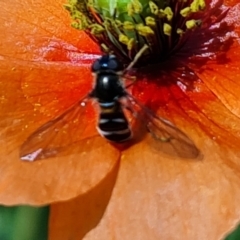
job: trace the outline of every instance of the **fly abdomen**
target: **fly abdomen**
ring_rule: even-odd
[[[98,130],[101,135],[110,141],[117,142],[122,142],[128,140],[131,136],[131,130],[130,130],[128,122],[122,110],[122,109],[117,106],[119,104],[116,102],[111,103],[100,103],[101,112],[100,113],[98,125]]]

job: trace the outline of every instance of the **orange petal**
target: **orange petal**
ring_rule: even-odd
[[[239,97],[240,91],[238,82],[240,78],[240,68],[238,63],[240,59],[239,55],[240,49],[239,45],[230,50],[229,55],[229,63],[223,64],[218,64],[214,62],[209,61],[207,65],[204,67],[204,71],[200,72],[199,75],[202,80],[207,87],[212,91],[223,105],[232,113],[240,117]]]
[[[194,141],[200,133],[198,131],[203,131],[206,137],[209,137],[221,144],[227,145],[235,150],[239,149],[240,141],[239,137],[240,129],[240,122],[238,117],[230,112],[221,99],[225,96],[229,100],[228,104],[232,106],[237,103],[231,97],[230,92],[225,89],[218,95],[214,94],[218,86],[211,86],[212,88],[208,87],[211,82],[211,75],[206,73],[205,77],[201,79],[202,81],[194,82],[194,90],[188,89],[182,85],[173,83],[173,78],[171,74],[159,74],[160,76],[150,79],[153,81],[141,81],[135,84],[133,90],[134,96],[146,104],[156,112],[160,116],[170,121],[182,130],[189,131],[191,134]],[[236,81],[231,81],[229,89],[235,89],[236,95],[240,88],[236,88]],[[201,75],[205,74],[203,71]]]
[[[53,204],[51,208],[50,229],[50,239],[64,240],[69,239],[117,239],[184,239],[188,240],[197,239],[222,239],[225,234],[232,229],[239,220],[240,183],[239,172],[240,168],[239,155],[232,152],[222,146],[217,145],[205,137],[198,136],[197,143],[205,158],[201,160],[186,160],[169,157],[158,151],[153,151],[146,143],[142,142],[125,151],[122,156],[120,168],[115,182],[115,175],[106,183],[86,194],[70,201]]]
[[[81,142],[79,148],[86,151],[78,154],[68,155],[68,158],[64,157],[60,157],[43,161],[37,161],[31,164],[18,160],[18,151],[14,151],[8,155],[8,158],[1,159],[1,168],[2,172],[1,177],[0,192],[1,204],[9,205],[18,204],[30,204],[41,205],[49,202],[54,202],[60,199],[67,200],[84,193],[93,188],[107,176],[113,169],[118,159],[118,152],[113,148],[106,146],[100,137],[96,139],[85,140],[85,142]]]
[[[22,203],[43,204],[51,200],[68,199],[87,191],[100,182],[115,165],[119,157],[119,152],[113,148],[100,138],[94,140],[82,142],[78,148],[83,148],[82,154],[73,154],[66,159],[65,157],[29,164],[19,160],[19,146],[32,131],[73,104],[85,93],[91,84],[92,78],[90,77],[89,66],[79,66],[77,62],[81,65],[83,57],[82,52],[99,52],[98,47],[83,33],[73,29],[69,26],[70,22],[68,13],[62,9],[63,0],[62,3],[25,0],[21,2],[17,1],[6,2],[2,4],[0,19],[5,24],[0,24],[1,44],[0,48],[1,56],[0,66],[1,104],[0,113],[1,117],[0,126],[1,140],[0,159],[2,172],[0,183],[0,202],[8,205]],[[92,61],[91,56],[88,61],[85,54],[84,64]],[[38,60],[37,64],[27,60]],[[105,156],[100,162],[99,156]],[[89,126],[94,126],[89,119]],[[50,64],[46,61],[57,61]],[[82,82],[83,78],[85,83],[83,88]],[[62,89],[68,90],[63,94]],[[79,83],[82,88],[79,90]],[[48,110],[45,109],[48,104]],[[58,101],[54,101],[57,97]],[[74,183],[70,182],[74,179]]]
[[[237,0],[224,0],[224,4],[227,6],[234,6],[240,2]]]
[[[78,31],[70,27],[70,17],[67,11],[63,9],[63,4],[65,4],[67,0],[53,1],[39,1],[41,0],[34,1],[28,0],[18,1],[14,0],[2,3],[0,11],[0,38],[1,40],[0,51],[2,55],[11,56],[25,60],[34,59],[45,59],[51,50],[51,48],[57,48],[62,47],[75,49],[80,52],[99,52],[97,45],[91,41],[89,37],[84,32]],[[56,57],[52,56],[50,57],[53,59]],[[59,56],[57,61],[60,61]]]
[[[136,82],[133,87],[133,94],[135,96],[157,112],[161,116],[169,120],[181,129],[188,128],[192,128],[193,136],[193,140],[197,134],[197,129],[200,129],[213,139],[223,144],[238,150],[240,146],[240,141],[239,137],[240,129],[239,116],[240,118],[239,98],[240,90],[238,82],[240,77],[239,58],[240,47],[239,40],[236,36],[240,29],[236,23],[240,21],[238,13],[240,9],[237,8],[240,6],[236,6],[228,12],[224,12],[222,16],[227,13],[226,17],[222,19],[220,27],[208,30],[207,28],[204,36],[201,31],[191,37],[179,54],[162,64],[156,69],[150,69],[147,73],[146,78],[141,81]],[[212,45],[208,43],[209,39],[205,36],[207,36],[213,41]]]
[[[66,86],[66,81],[72,86],[69,76],[70,73],[78,79],[79,73],[82,73],[85,81],[89,78],[89,70],[83,65],[76,70],[76,66],[72,65],[58,67],[54,64],[45,66],[45,70],[41,70],[41,64],[38,64],[32,69],[33,75],[25,70],[30,66],[25,61],[23,65],[17,65],[16,61],[10,61],[10,63],[8,58],[0,61],[1,85],[1,109],[0,113],[1,119],[0,124],[1,142],[1,146],[0,150],[1,154],[0,163],[2,171],[0,178],[0,198],[1,203],[8,204],[30,203],[41,204],[62,199],[69,199],[85,192],[97,185],[112,170],[119,158],[119,152],[103,139],[99,137],[83,141],[77,144],[76,154],[71,154],[68,158],[62,157],[31,163],[25,163],[19,159],[19,146],[32,132],[36,128],[53,117],[57,113],[53,110],[62,111],[60,105],[67,106],[78,97],[71,92],[71,87]],[[40,86],[38,94],[30,95],[35,89],[30,87],[33,80],[39,82],[45,73],[56,85],[58,81],[53,79],[54,75],[59,81],[60,89],[65,89],[69,101],[66,101],[66,96],[55,89],[51,92],[48,88],[45,89],[47,97],[54,99],[54,94],[58,94],[59,104],[54,103],[49,111],[34,110],[34,100],[39,99],[41,103],[44,90],[41,86],[47,86],[44,80],[34,87]],[[22,77],[26,75],[30,78],[24,78],[25,83],[31,89],[24,88],[23,92]],[[92,119],[89,119],[89,124],[96,133],[95,124],[91,123]],[[11,67],[11,63],[14,63],[14,68]],[[56,66],[58,70],[56,74]]]

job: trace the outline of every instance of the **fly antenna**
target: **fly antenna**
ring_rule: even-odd
[[[135,56],[132,62],[129,64],[125,70],[126,71],[130,70],[136,63],[138,60],[142,55],[149,47],[147,44],[144,44],[144,45],[140,50]]]

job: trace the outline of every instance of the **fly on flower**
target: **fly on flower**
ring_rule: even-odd
[[[108,141],[121,144],[129,141],[135,137],[133,133],[133,125],[138,126],[132,123],[136,120],[141,122],[146,128],[147,132],[151,134],[153,140],[160,145],[164,142],[173,145],[174,149],[179,152],[180,156],[186,156],[197,157],[199,152],[193,142],[180,130],[167,120],[155,115],[151,110],[137,101],[127,90],[130,85],[134,84],[134,82],[126,86],[124,83],[124,73],[130,69],[134,65],[141,54],[148,47],[144,46],[140,52],[136,56],[131,64],[125,69],[119,60],[113,55],[104,55],[95,61],[92,65],[92,71],[95,81],[94,86],[87,96],[80,100],[61,115],[43,125],[28,137],[21,147],[20,152],[20,159],[31,161],[57,156],[72,145],[78,143],[77,138],[86,127],[87,121],[83,121],[90,102],[96,103],[99,114],[97,126],[98,133]],[[68,130],[74,126],[76,131],[72,137],[68,136]],[[124,112],[128,111],[134,120],[129,120]]]

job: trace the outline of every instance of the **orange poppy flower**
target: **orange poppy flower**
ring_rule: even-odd
[[[51,203],[50,239],[133,239],[220,239],[239,222],[240,182],[239,174],[240,120],[240,110],[238,102],[240,89],[237,83],[240,75],[239,62],[240,45],[238,41],[240,8],[236,0],[226,1],[215,1],[211,3],[214,7],[207,13],[206,24],[189,37],[189,43],[181,49],[181,56],[170,62],[179,71],[170,70],[169,62],[158,74],[147,74],[134,84],[132,91],[133,95],[165,118],[170,120],[187,134],[201,151],[202,159],[184,159],[162,152],[152,144],[150,136],[143,136],[140,141],[121,151],[100,137],[93,138],[95,125],[96,113],[92,108],[87,114],[87,127],[81,135],[81,144],[77,144],[65,155],[30,163],[19,160],[19,147],[30,134],[41,125],[62,113],[90,91],[92,83],[90,64],[100,53],[98,46],[84,33],[69,27],[69,16],[62,6],[65,1],[25,1],[9,1],[1,4],[0,25],[1,42],[0,49],[0,116],[0,170],[0,202],[5,205],[22,204],[41,205]]]

